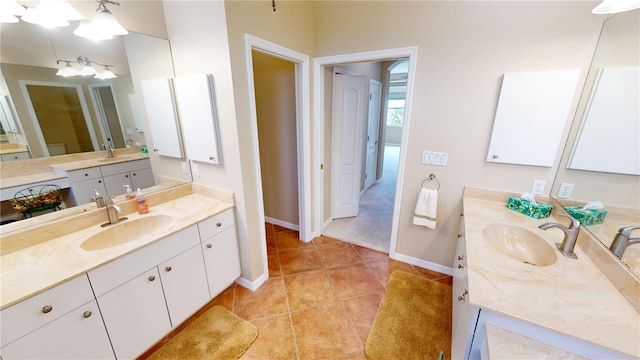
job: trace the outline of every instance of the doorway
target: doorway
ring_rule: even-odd
[[[332,130],[327,124],[331,118],[326,109],[331,109],[332,91],[326,90],[325,87],[331,89],[332,76],[326,74],[332,67],[342,64],[353,64],[363,62],[376,62],[391,61],[389,64],[398,59],[407,59],[407,75],[405,83],[406,94],[403,125],[398,129],[400,133],[399,145],[406,144],[410,125],[410,117],[413,80],[417,57],[417,48],[413,47],[403,48],[323,57],[314,59],[314,73],[317,79],[315,92],[319,94],[317,103],[322,104],[317,107],[315,118],[321,120],[319,126],[326,130],[317,133],[318,152],[323,154],[327,163],[332,151],[325,148],[333,146],[331,140]],[[396,184],[393,190],[385,191],[393,193],[392,200],[393,206],[386,206],[387,211],[392,209],[391,224],[382,226],[386,231],[386,243],[382,245],[363,245],[387,252],[391,258],[396,258],[395,250],[398,231],[398,223],[404,173],[404,164],[406,160],[406,149],[402,146],[380,146],[377,174],[377,179],[381,181],[374,185],[368,190],[372,190],[385,182],[383,176],[385,172],[383,165],[387,165],[389,176],[394,166],[397,172],[391,173],[396,179]],[[331,205],[330,196],[333,185],[330,175],[325,174],[316,178],[321,185],[321,200],[316,208],[319,218],[315,219],[320,224],[324,234],[328,235],[327,229],[335,221],[330,213]],[[385,127],[381,127],[379,139],[386,140],[387,135]],[[383,100],[382,113],[386,119],[386,101]],[[332,171],[333,164],[328,163],[327,172]],[[397,165],[392,161],[385,162],[397,158]],[[361,229],[370,229],[373,222],[367,227]],[[355,242],[353,238],[344,240]],[[381,203],[373,199],[372,203]],[[387,99],[387,95],[383,95],[383,99]],[[357,230],[353,233],[363,232]],[[386,79],[384,83],[389,83]]]
[[[107,147],[111,146],[114,148],[125,148],[125,140],[116,103],[114,97],[112,88],[110,84],[90,84],[89,88],[96,115],[98,119],[103,137],[102,141]]]

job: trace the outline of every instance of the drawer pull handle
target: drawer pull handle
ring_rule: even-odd
[[[86,311],[83,313],[83,317],[86,318],[88,318],[92,316],[92,312],[90,311]]]
[[[464,256],[462,255],[460,255],[456,258],[461,261],[464,259]]]
[[[469,290],[465,289],[462,295],[458,297],[458,301],[464,301],[466,297],[467,293],[468,295],[468,291]]]
[[[152,275],[148,277],[149,281],[154,281],[155,280],[155,276]]]
[[[53,309],[53,307],[48,305],[42,308],[42,312],[44,313],[48,313],[52,311]]]
[[[212,249],[212,244],[207,244],[206,247],[210,249],[211,247]]]
[[[168,266],[164,269],[168,272],[170,272],[172,269],[172,267],[170,266]]]
[[[461,269],[465,267],[461,264],[458,264],[458,269]]]
[[[216,225],[217,227],[221,227],[222,225],[221,221],[220,223],[219,221]]]

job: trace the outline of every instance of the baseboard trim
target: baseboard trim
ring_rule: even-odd
[[[259,288],[268,280],[268,275],[264,274],[259,277],[259,278],[252,282],[242,277],[239,277],[235,282],[239,285],[251,291],[255,291]]]
[[[283,227],[291,230],[298,231],[299,231],[299,225],[292,224],[284,221],[265,216],[265,221],[269,223]]]
[[[396,253],[391,256],[391,253],[390,256],[392,259],[400,261],[414,265],[427,269],[448,275],[453,276],[453,268],[440,265],[440,264],[435,263],[409,256],[397,253]]]

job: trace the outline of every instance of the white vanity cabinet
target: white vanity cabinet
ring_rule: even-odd
[[[197,226],[192,226],[149,245],[137,251],[94,270],[88,274],[104,319],[117,358],[135,358],[194,313],[209,301],[207,282]]]
[[[100,167],[106,189],[107,196],[117,196],[125,193],[124,185],[129,185],[134,192],[138,188],[145,188],[155,185],[153,174],[149,159],[140,160],[114,164]]]
[[[86,275],[84,274],[71,280],[5,309],[0,312],[2,333],[0,354],[4,360],[15,359],[84,359],[88,358],[103,359],[113,359],[114,355],[98,308]]]
[[[237,238],[233,208],[199,223],[198,226],[202,240],[202,247],[208,280],[210,296],[212,298],[219,294],[239,277],[241,273]]]
[[[25,152],[20,152],[5,154],[0,155],[0,158],[2,162],[6,162],[13,161],[31,159],[31,154],[27,151],[23,151]]]
[[[458,241],[456,249],[453,267],[452,318],[452,344],[451,355],[452,359],[466,359],[469,353],[475,325],[478,317],[479,309],[469,303],[468,283],[466,265],[466,240],[464,232],[464,217],[461,213],[461,221],[458,236]]]
[[[89,168],[66,172],[67,177],[68,177],[74,202],[78,205],[89,203],[95,194],[94,189],[98,191],[101,195],[106,196],[106,189],[99,167]]]

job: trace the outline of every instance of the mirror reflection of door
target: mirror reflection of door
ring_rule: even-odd
[[[40,140],[46,148],[51,156],[91,151],[96,150],[94,140],[91,135],[92,129],[88,118],[85,114],[83,100],[80,96],[78,88],[74,86],[59,86],[42,83],[40,84],[25,84],[27,102],[30,106],[38,127]]]
[[[109,142],[113,148],[125,148],[125,141],[114,97],[111,86],[108,84],[98,84],[96,85],[90,85],[91,95],[97,117],[99,121],[104,138],[102,140],[106,147]]]

